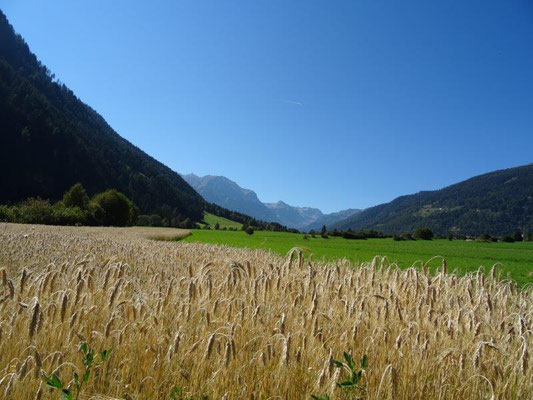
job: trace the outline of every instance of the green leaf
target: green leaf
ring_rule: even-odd
[[[87,382],[89,378],[90,372],[90,371],[91,370],[87,369],[84,374],[82,380],[83,378],[83,382]]]
[[[79,381],[79,377],[77,373],[74,373],[74,380],[77,388],[78,387],[79,387],[80,382]]]
[[[332,361],[335,367],[339,368],[343,368],[344,364],[340,361],[333,359]]]
[[[87,353],[89,349],[88,344],[86,342],[82,342],[80,347],[83,353],[86,354],[87,354]]]
[[[94,350],[92,349],[90,349],[88,353],[84,356],[82,361],[85,366],[87,367],[91,367],[94,359]]]
[[[102,362],[105,362],[108,358],[110,354],[110,350],[107,349],[103,351],[100,354],[100,355]]]
[[[62,396],[62,400],[71,400],[73,399],[71,391],[68,389],[63,389],[62,391],[63,395]]]
[[[176,399],[180,398],[181,399],[183,391],[183,387],[179,386],[174,386],[170,394],[171,399]]]
[[[55,374],[53,374],[51,378],[50,376],[46,381],[46,384],[50,387],[60,389],[64,388],[63,387],[63,385],[59,377]]]
[[[368,366],[368,357],[365,353],[365,356],[364,354],[361,360],[361,368],[366,369]]]
[[[354,385],[352,381],[347,380],[340,383],[338,383],[336,384],[340,387],[349,387]]]
[[[344,357],[350,369],[353,371],[355,364],[353,359],[351,355],[346,352],[344,352]]]
[[[355,384],[359,382],[362,376],[362,371],[357,371],[359,372],[354,372],[352,375],[352,382]]]

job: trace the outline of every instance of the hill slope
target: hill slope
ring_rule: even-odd
[[[240,212],[261,220],[276,222],[289,227],[302,230],[317,229],[309,226],[318,222],[320,227],[324,224],[332,224],[349,216],[358,211],[350,209],[330,214],[323,214],[319,209],[308,207],[297,207],[289,205],[281,201],[274,203],[264,203],[260,201],[257,195],[254,191],[240,187],[238,184],[225,177],[208,175],[203,177],[200,177],[194,174],[187,174],[182,176],[190,185],[198,191],[206,201],[217,204],[223,207]]]
[[[426,191],[411,195],[399,197],[391,202],[372,207],[334,225],[338,229],[374,229],[389,233],[399,233],[412,230],[421,226],[426,226],[438,233],[456,232],[465,235],[479,235],[485,233],[499,236],[511,233],[518,229],[529,230],[533,229],[533,163],[525,166],[501,170],[481,175],[436,191]]]
[[[15,33],[4,14],[0,10],[0,124],[2,131],[0,138],[0,167],[3,172],[0,176],[0,203],[16,202],[33,195],[56,200],[74,183],[81,182],[91,194],[113,187],[123,192],[134,201],[142,213],[172,213],[181,219],[188,217],[197,221],[202,220],[205,201],[178,174],[145,153],[118,135],[99,114],[81,101],[64,85],[57,83],[48,69],[40,63],[21,37]]]

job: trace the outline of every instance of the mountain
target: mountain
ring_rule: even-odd
[[[262,220],[276,222],[289,227],[304,230],[308,230],[308,226],[318,221],[325,221],[329,224],[332,224],[351,215],[359,210],[347,210],[336,213],[328,214],[323,214],[319,209],[308,207],[297,207],[289,205],[281,201],[274,203],[264,203],[259,200],[257,195],[254,191],[240,187],[238,184],[223,176],[215,176],[209,175],[202,177],[197,176],[193,174],[181,175],[206,201],[217,204],[223,207],[243,213]]]
[[[525,231],[533,229],[533,163],[523,166],[501,170],[477,176],[439,190],[420,192],[416,194],[400,197],[388,203],[369,208],[357,214],[337,223],[332,227],[342,230],[352,229],[357,230],[375,229],[387,233],[400,233],[414,230],[418,227],[429,227],[435,232],[441,234],[452,232],[464,235],[476,236],[487,233],[496,237],[512,233],[519,229]]]
[[[258,198],[254,191],[242,188],[234,182],[224,177],[208,175],[209,176],[199,177],[193,174],[189,174],[182,177],[208,202],[214,203],[220,206],[246,214],[262,220],[280,222],[276,219],[274,219],[270,211]]]
[[[307,231],[313,230],[318,231],[324,226],[328,228],[333,226],[336,223],[352,216],[363,211],[364,210],[358,209],[348,209],[328,214],[324,214],[319,218],[312,223],[307,225],[302,230]]]
[[[81,182],[91,195],[112,187],[123,192],[136,203],[142,213],[159,213],[170,212],[182,219],[188,217],[197,221],[202,219],[205,202],[201,196],[175,172],[150,156],[117,134],[97,112],[77,98],[74,93],[63,84],[59,83],[47,68],[41,64],[20,35],[16,34],[4,14],[0,10],[0,124],[2,131],[0,138],[0,168],[3,172],[0,176],[0,204],[19,201],[36,196],[56,200],[74,183]]]
[[[288,205],[282,201],[279,201],[275,203],[264,203],[270,210],[276,219],[274,220],[281,221],[285,225],[301,229],[323,216],[323,214],[319,209],[308,207],[297,207]]]

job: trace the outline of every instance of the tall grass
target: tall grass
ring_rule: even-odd
[[[67,228],[3,224],[0,233],[0,397],[7,399],[57,398],[42,385],[42,375],[57,374],[63,381],[84,369],[79,359],[79,343],[86,342],[95,348],[112,349],[108,363],[96,368],[87,393],[124,399],[167,399],[179,392],[185,398],[207,396],[211,399],[270,398],[297,399],[325,393],[334,398],[343,398],[336,384],[340,375],[332,360],[347,352],[357,360],[368,354],[369,366],[364,370],[367,399],[440,399],[533,398],[533,371],[529,354],[532,341],[533,291],[519,288],[512,282],[499,280],[497,269],[459,277],[446,271],[446,264],[432,276],[423,267],[401,270],[379,258],[353,269],[345,260],[329,264],[309,264],[297,248],[284,258],[265,252],[210,245],[153,241],[146,238],[153,230],[132,228]]]

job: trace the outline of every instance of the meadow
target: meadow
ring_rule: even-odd
[[[204,212],[204,217],[203,222],[204,220],[205,224],[200,224],[201,226],[208,225],[211,227],[213,227],[218,223],[221,228],[225,227],[226,228],[230,228],[241,229],[242,225],[241,223],[234,221],[228,219],[220,216],[215,215],[210,213]]]
[[[401,399],[533,399],[533,370],[531,359],[533,308],[533,291],[501,279],[498,267],[458,277],[444,264],[431,274],[425,266],[401,269],[378,257],[356,266],[346,260],[311,261],[297,248],[285,256],[262,250],[171,240],[188,232],[161,228],[102,228],[39,226],[0,224],[0,398],[5,399],[60,399],[60,391],[46,387],[45,379],[77,396],[75,388],[83,378],[80,399],[307,399]]]
[[[475,271],[482,265],[486,271],[498,262],[504,276],[511,278],[522,284],[533,283],[533,242],[499,243],[456,240],[408,241],[395,241],[390,239],[347,240],[340,237],[331,237],[324,239],[317,235],[313,239],[309,234],[305,240],[304,235],[282,232],[256,231],[252,236],[242,232],[207,230],[192,230],[190,235],[184,241],[191,242],[211,243],[239,247],[269,250],[284,256],[292,247],[300,247],[309,249],[308,255],[312,260],[324,262],[343,258],[355,264],[371,261],[375,255],[386,256],[391,263],[395,263],[403,269],[429,260],[435,256],[441,256],[445,258],[451,271],[455,269],[461,274],[471,271]],[[428,267],[433,270],[441,265],[442,259],[438,257],[428,263]]]

